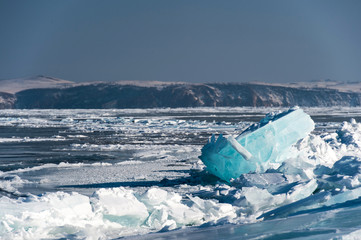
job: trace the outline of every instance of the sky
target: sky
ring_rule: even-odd
[[[251,82],[256,81],[281,83],[328,79],[343,81],[361,81],[361,1],[355,0],[109,0],[0,0],[0,79],[6,79],[46,75],[76,82],[95,81],[143,80],[194,82]]]

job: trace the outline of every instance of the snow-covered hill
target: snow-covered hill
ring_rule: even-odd
[[[361,83],[345,83],[327,80],[298,83],[277,84],[273,83],[191,83],[169,82],[142,81],[97,82],[75,83],[50,77],[38,76],[39,77],[28,79],[0,80],[0,92],[6,92],[11,95],[2,98],[1,108],[86,108],[144,108],[167,107],[210,107],[219,106],[223,107],[248,106],[256,107],[273,106],[280,106],[284,107],[297,105],[302,106],[361,106]]]
[[[280,85],[289,87],[300,88],[325,88],[337,90],[343,92],[356,92],[361,93],[361,82],[346,82],[336,81],[327,79],[325,80],[315,80],[307,82],[290,83],[286,84],[278,84]]]
[[[75,83],[73,82],[56,78],[41,75],[33,77],[27,78],[10,79],[4,80],[0,80],[0,92],[5,92],[14,94],[15,93],[23,90],[39,88],[59,88],[72,86]]]

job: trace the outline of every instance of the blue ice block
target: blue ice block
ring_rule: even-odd
[[[314,123],[308,114],[304,113],[302,109],[298,108],[292,108],[288,110],[277,114],[273,113],[269,114],[257,124],[251,126],[234,139],[232,136],[226,138],[220,135],[217,140],[212,136],[208,143],[202,149],[201,159],[207,167],[209,172],[228,182],[232,179],[238,178],[242,173],[259,172],[265,172],[269,167],[269,163],[283,162],[283,159],[279,157],[299,140],[307,136],[314,128]]]

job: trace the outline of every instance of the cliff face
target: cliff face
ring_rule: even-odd
[[[15,103],[16,99],[15,95],[13,94],[2,92],[0,92],[0,109],[9,109],[14,108]]]
[[[264,84],[238,83],[218,84],[171,84],[152,86],[126,85],[106,83],[101,83],[65,88],[37,89],[32,89],[21,91],[16,94],[16,102],[12,105],[16,108],[53,108],[57,109],[66,108],[143,108],[166,107],[182,107],[245,106],[252,106],[256,107],[265,106],[321,106],[361,106],[361,93],[353,92],[344,92],[336,90],[321,88],[297,88],[281,86],[276,86]]]
[[[253,106],[257,107],[264,106],[283,106],[287,107],[296,105],[309,107],[316,106],[360,106],[361,102],[361,94],[354,92],[342,92],[334,89],[318,88],[297,88],[278,86],[251,84],[209,84],[220,90],[222,96],[219,98],[223,100],[218,106]]]

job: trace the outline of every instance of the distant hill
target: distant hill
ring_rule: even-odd
[[[279,84],[257,83],[180,83],[136,81],[104,82],[76,83],[49,77],[40,76],[36,78],[17,80],[13,83],[9,80],[0,80],[0,91],[5,93],[0,93],[0,108],[8,108],[31,109],[35,108],[44,109],[82,108],[86,109],[93,108],[144,108],[167,107],[179,107],[250,106],[254,107],[275,106],[292,106],[296,105],[309,107],[314,106],[361,106],[361,83],[346,83],[331,81],[317,81],[301,83]]]
[[[2,92],[13,93],[13,94],[20,91],[28,89],[43,88],[59,88],[71,86],[75,83],[73,82],[56,78],[40,75],[34,77],[26,78],[10,79],[4,80],[0,80],[0,91]]]

